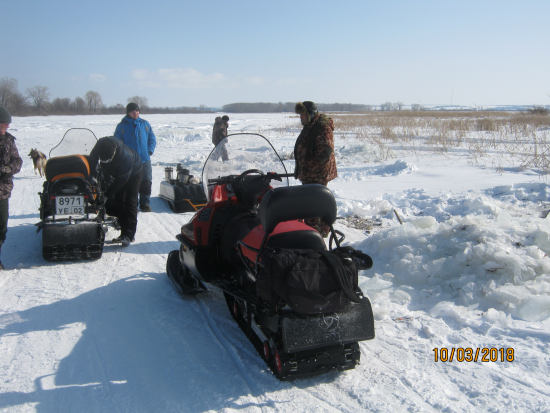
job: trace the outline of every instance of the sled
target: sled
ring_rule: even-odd
[[[206,198],[203,187],[200,183],[194,184],[189,181],[194,177],[189,174],[189,170],[183,168],[181,164],[177,164],[176,177],[172,179],[173,167],[165,167],[165,180],[160,182],[159,197],[167,201],[169,206],[172,211],[177,213],[188,212],[196,212],[206,204]]]

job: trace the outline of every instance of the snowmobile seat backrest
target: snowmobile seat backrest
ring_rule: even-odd
[[[87,158],[83,155],[68,155],[70,156],[54,157],[49,159],[46,164],[45,171],[46,181],[53,182],[60,179],[71,177],[78,177],[86,179],[90,176],[90,166]]]
[[[259,207],[260,220],[262,227],[267,234],[271,233],[280,222],[317,217],[319,217],[329,225],[331,225],[335,222],[337,214],[337,207],[335,199],[331,191],[323,185],[317,184],[309,184],[300,186],[282,187],[276,188],[266,193],[261,202]]]

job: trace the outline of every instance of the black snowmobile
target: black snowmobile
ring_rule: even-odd
[[[337,210],[335,199],[329,189],[321,185],[288,186],[288,175],[282,161],[267,139],[257,134],[233,134],[223,140],[230,160],[219,160],[219,145],[210,154],[204,166],[202,179],[208,203],[175,235],[181,244],[179,250],[170,251],[167,262],[167,273],[178,292],[184,295],[209,291],[208,283],[223,290],[230,313],[277,377],[282,380],[306,376],[334,369],[345,370],[354,368],[360,361],[359,341],[374,339],[374,321],[370,302],[358,286],[358,269],[369,269],[372,265],[371,257],[349,247],[340,247],[345,235],[333,228]],[[320,217],[331,226],[329,249],[320,233],[304,223],[303,219]]]
[[[101,186],[95,175],[95,165],[91,165],[89,155],[97,140],[92,130],[81,128],[74,128],[67,131],[57,146],[50,150],[49,158],[46,164],[45,175],[46,180],[43,185],[43,192],[39,193],[41,202],[40,209],[40,220],[37,232],[42,230],[42,253],[45,260],[51,261],[58,260],[97,259],[101,257],[107,228],[104,222],[105,218],[104,198]]]
[[[206,204],[206,198],[203,187],[200,183],[194,183],[193,175],[191,175],[188,169],[183,168],[182,164],[178,163],[176,169],[176,178],[172,178],[173,170],[173,166],[165,167],[165,180],[160,182],[159,196],[167,201],[169,206],[172,211],[177,213],[197,211]]]

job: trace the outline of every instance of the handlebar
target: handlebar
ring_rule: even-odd
[[[215,178],[209,179],[207,184],[222,184],[236,181],[241,179],[242,175],[231,175]],[[294,177],[294,173],[281,174],[273,172],[269,172],[265,174],[260,177],[269,181],[274,180],[281,180],[281,178],[285,178]]]

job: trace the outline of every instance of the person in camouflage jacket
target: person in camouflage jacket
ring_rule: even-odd
[[[212,138],[212,143],[216,146],[225,138],[227,137],[228,131],[228,124],[229,118],[226,114],[222,117],[216,117],[215,122],[213,127]],[[218,155],[215,159],[217,160],[221,155],[223,161],[229,160],[228,154],[224,144],[222,144],[218,149]]]
[[[9,200],[13,187],[13,183],[12,176],[20,171],[22,166],[22,160],[19,155],[15,142],[15,137],[8,133],[7,130],[11,122],[11,116],[9,112],[6,108],[0,106],[0,252],[3,243],[6,238],[8,218],[9,216]],[[0,260],[0,270],[4,269]]]
[[[333,131],[335,127],[332,119],[323,114],[318,113],[315,103],[310,101],[298,102],[295,107],[295,112],[300,115],[301,122],[304,127],[297,139],[294,149],[295,167],[294,176],[304,184],[320,184],[327,186],[328,182],[337,177],[337,170],[334,152],[334,142]],[[329,234],[330,227],[319,218],[312,218],[304,221],[309,225],[316,229],[325,237]]]
[[[328,182],[337,177],[337,170],[334,152],[334,138],[333,136],[334,124],[332,119],[323,114],[319,114],[315,104],[309,101],[296,103],[295,112],[301,116],[301,122],[304,126],[296,141],[294,150],[295,164],[295,178],[299,179],[303,184],[310,183],[318,183],[326,186]]]

